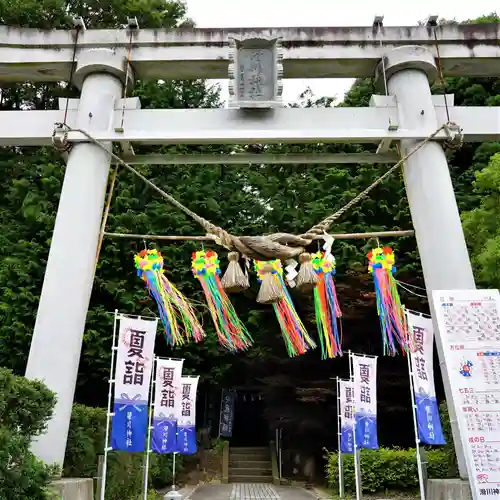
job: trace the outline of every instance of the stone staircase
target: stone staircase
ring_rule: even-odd
[[[272,467],[269,447],[231,447],[229,451],[229,483],[272,483]]]

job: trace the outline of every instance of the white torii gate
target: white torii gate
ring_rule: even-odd
[[[62,100],[59,111],[4,111],[0,116],[0,146],[50,146],[54,132],[60,140],[61,130],[55,132],[54,123],[63,122],[67,105],[66,125],[87,131],[110,150],[113,143],[121,143],[125,160],[138,163],[219,163],[218,157],[134,157],[130,144],[210,144],[351,142],[380,144],[376,155],[326,155],[325,162],[397,162],[388,150],[391,142],[397,141],[404,155],[450,120],[461,127],[464,141],[477,142],[500,139],[500,107],[455,107],[452,96],[431,96],[429,81],[437,77],[436,56],[446,76],[500,76],[500,51],[498,25],[383,27],[379,23],[367,28],[320,28],[113,30],[46,31],[0,27],[0,82],[64,81],[74,65],[73,82],[81,88],[81,99]],[[57,394],[58,402],[46,433],[34,443],[34,452],[47,463],[63,463],[87,311],[92,288],[95,259],[111,157],[80,132],[70,131],[64,138],[73,145],[68,160],[26,372],[26,377],[43,380]],[[445,128],[406,161],[404,168],[407,194],[430,303],[432,290],[475,288],[474,280],[442,142],[451,137]],[[138,99],[122,99],[123,86],[131,84],[134,78],[151,79],[227,78],[230,69],[232,109],[141,110]],[[367,108],[293,109],[278,107],[282,87],[281,78],[374,77],[386,84],[388,95],[374,96]],[[266,48],[274,72],[268,75],[265,103],[245,91],[245,66],[251,53]],[[456,425],[455,409],[443,358],[443,349],[436,335],[461,477],[467,478],[462,442]],[[276,163],[276,158],[259,155],[258,163]],[[130,68],[126,68],[130,48]],[[304,158],[308,162],[321,160]]]

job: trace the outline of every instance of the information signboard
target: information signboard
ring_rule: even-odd
[[[473,500],[491,500],[500,498],[500,304],[500,295],[498,290],[457,290],[455,291],[433,291],[433,299],[439,333],[443,347],[445,361],[450,381],[460,433],[465,453]]]

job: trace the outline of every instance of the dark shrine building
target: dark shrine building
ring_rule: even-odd
[[[229,389],[211,389],[207,387],[203,388],[205,403],[203,423],[203,427],[209,431],[212,438],[220,436],[229,441],[231,447],[250,447],[267,446],[274,434],[265,418],[265,401],[260,393],[261,387],[241,387],[236,386]],[[200,398],[200,402],[202,405],[204,400]]]

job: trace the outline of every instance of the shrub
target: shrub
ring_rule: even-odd
[[[371,493],[389,490],[395,490],[399,491],[418,488],[418,475],[415,449],[404,450],[398,449],[381,448],[377,450],[361,450],[360,455],[363,491]],[[448,478],[448,459],[447,452],[442,450],[427,451],[428,462],[427,466],[429,478]],[[326,470],[328,481],[331,487],[338,487],[338,459],[337,453],[328,453]],[[346,491],[355,491],[355,479],[353,455],[344,455],[344,475]]]
[[[442,427],[444,435],[446,442],[446,446],[443,448],[446,450],[448,459],[448,473],[450,477],[457,477],[459,476],[457,459],[453,441],[450,419],[448,409],[445,401],[440,406],[440,411]]]
[[[68,436],[63,474],[67,477],[76,477],[89,478],[97,476],[97,471],[98,455],[103,455],[105,437],[106,419],[106,410],[101,408],[95,408],[87,407],[83,405],[75,404],[73,408]]]
[[[97,476],[97,470],[98,456],[104,454],[104,449],[106,422],[106,410],[101,408],[93,408],[75,404],[73,409],[68,437],[64,468],[64,476],[91,478]],[[144,454],[133,454],[113,451],[108,454],[108,466],[106,486],[106,500],[121,500],[135,497],[142,491],[143,479]],[[172,482],[172,455],[150,454],[149,481],[150,486],[157,488],[163,488]],[[182,470],[183,457],[178,455],[176,459],[177,473]]]
[[[41,462],[29,451],[30,439],[43,431],[52,412],[56,397],[41,382],[31,381],[22,377],[14,376],[10,370],[0,368],[0,498],[12,500],[41,500],[47,498],[47,488],[54,470]]]

